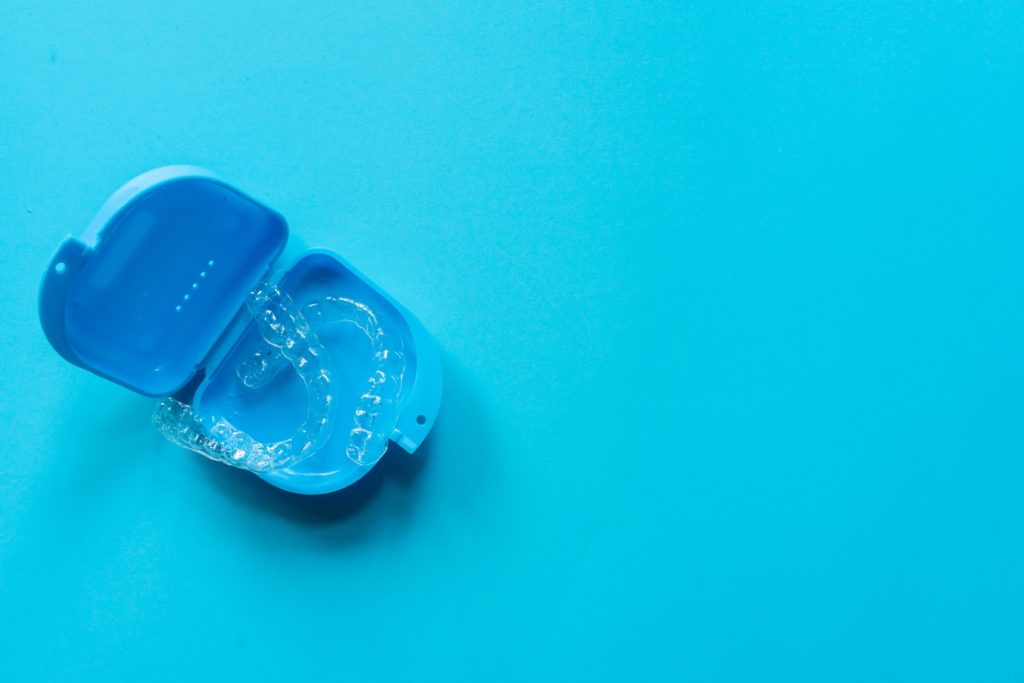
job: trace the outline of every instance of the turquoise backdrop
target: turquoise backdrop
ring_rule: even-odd
[[[1003,681],[1024,679],[1024,270],[1024,9],[1011,2],[495,3],[0,2],[0,258],[3,293],[0,491],[0,680],[677,681]],[[66,233],[81,231],[110,192],[143,170],[170,163],[204,165],[281,211],[306,243],[335,248],[419,315],[443,347],[447,394],[436,429],[419,455],[390,454],[364,483],[332,497],[300,498],[166,444],[148,424],[154,402],[73,368],[47,346],[36,318],[36,288],[52,251]]]

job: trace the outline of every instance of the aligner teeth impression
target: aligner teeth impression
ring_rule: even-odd
[[[372,310],[364,304],[344,297],[325,297],[300,309],[274,285],[263,282],[248,294],[246,304],[265,342],[239,365],[236,372],[243,385],[255,389],[265,385],[289,364],[306,385],[309,400],[306,420],[290,438],[264,444],[219,417],[200,415],[190,406],[172,398],[163,399],[153,414],[153,424],[171,442],[215,460],[255,472],[265,472],[295,465],[320,450],[330,438],[335,421],[335,407],[330,388],[330,358],[309,321],[318,329],[332,324],[351,324],[363,332],[370,342],[374,366],[367,383],[367,390],[357,401],[345,455],[356,464],[369,467],[382,457],[398,418],[398,403],[406,364],[401,338],[387,333]]]

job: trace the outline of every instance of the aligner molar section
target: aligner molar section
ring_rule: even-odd
[[[227,420],[198,414],[192,407],[172,398],[164,399],[154,412],[153,423],[160,432],[173,443],[223,463],[256,472],[264,472],[296,464],[320,450],[329,438],[333,425],[334,402],[330,390],[330,360],[326,351],[300,311],[295,310],[293,302],[274,285],[264,283],[252,290],[245,303],[266,343],[266,348],[283,361],[289,361],[306,386],[308,395],[307,418],[290,438],[265,444],[231,425]],[[256,370],[251,373],[254,377],[262,377],[270,364],[263,362],[271,358],[269,353],[266,359],[247,360]]]

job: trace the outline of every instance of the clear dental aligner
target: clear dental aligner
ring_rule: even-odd
[[[404,348],[400,337],[387,334],[372,310],[364,304],[342,297],[326,297],[297,310],[293,302],[273,285],[263,284],[248,294],[247,303],[265,343],[238,367],[237,374],[246,387],[257,388],[266,384],[289,363],[304,381],[309,392],[309,405],[306,421],[290,439],[264,444],[234,427],[226,420],[199,414],[189,406],[173,399],[164,399],[153,415],[154,425],[172,442],[216,460],[255,472],[263,472],[292,466],[311,456],[326,444],[335,423],[333,416],[335,403],[330,394],[330,359],[313,329],[337,323],[353,324],[370,340],[374,364],[366,392],[358,399],[345,452],[347,458],[359,465],[370,466],[382,457],[398,418],[398,404],[405,368]]]
[[[274,285],[263,283],[247,294],[246,305],[267,345],[281,358],[288,361],[306,385],[309,399],[306,420],[290,438],[265,444],[233,426],[226,419],[198,414],[192,407],[172,398],[163,399],[152,416],[154,425],[171,442],[215,460],[255,472],[265,472],[293,465],[316,453],[328,441],[333,425],[334,401],[330,391],[330,359],[315,333],[293,302]]]
[[[406,366],[403,343],[399,336],[388,334],[373,311],[365,304],[343,297],[325,297],[305,305],[301,315],[317,330],[332,324],[352,324],[363,332],[370,341],[374,365],[366,391],[358,399],[345,453],[350,460],[362,466],[371,466],[382,457],[398,418],[398,403]],[[239,366],[237,373],[245,386],[253,388],[263,386],[288,364],[281,348],[269,341]]]

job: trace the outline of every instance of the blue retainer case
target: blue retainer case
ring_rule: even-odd
[[[40,293],[40,318],[48,342],[68,361],[139,393],[162,398],[153,423],[171,441],[213,459],[251,471],[278,488],[305,494],[330,493],[356,482],[394,443],[411,454],[428,434],[439,408],[442,391],[441,363],[436,343],[413,315],[332,251],[305,250],[283,271],[276,266],[289,237],[285,218],[202,168],[169,165],[140,175],[113,194],[81,237],[68,237],[59,247],[44,275]]]

